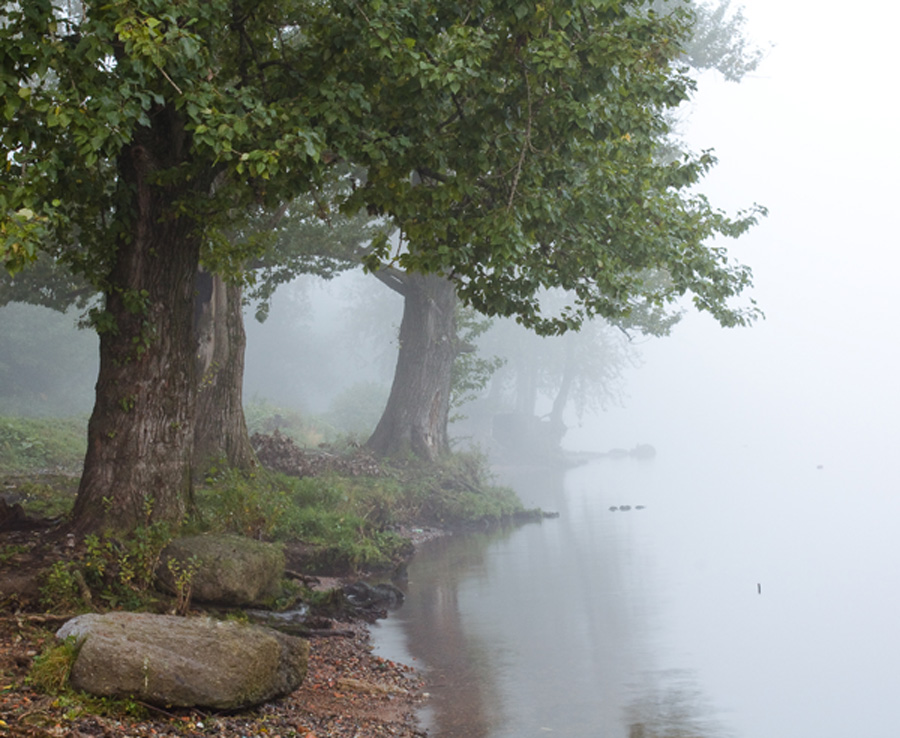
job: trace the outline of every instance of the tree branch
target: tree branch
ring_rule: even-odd
[[[408,294],[406,273],[394,267],[384,266],[371,273],[384,284],[399,294],[405,297]]]

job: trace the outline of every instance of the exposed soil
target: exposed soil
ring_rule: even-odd
[[[52,696],[33,690],[26,679],[36,656],[55,641],[54,633],[70,616],[41,612],[40,574],[55,562],[77,555],[75,540],[65,534],[60,518],[39,520],[27,517],[20,503],[30,500],[29,490],[38,485],[74,494],[78,478],[50,471],[0,479],[0,736],[74,738],[125,736],[132,738],[162,738],[173,736],[231,738],[305,738],[398,736],[404,738],[426,735],[418,727],[414,711],[427,696],[421,679],[414,669],[373,655],[366,620],[385,615],[379,610],[358,611],[354,619],[344,610],[333,615],[340,621],[320,618],[315,632],[325,635],[310,638],[309,672],[302,687],[286,698],[240,713],[218,714],[194,710],[169,712],[143,705],[146,714],[141,720],[118,713],[104,715],[95,700],[90,712],[70,695]],[[264,466],[297,476],[316,475],[327,471],[351,475],[379,473],[377,463],[363,450],[343,455],[328,449],[304,450],[276,432],[270,436],[254,436],[254,445]],[[309,572],[308,564],[316,558],[300,541],[286,547],[289,570]],[[409,528],[395,531],[414,544],[443,533],[439,529]],[[339,578],[312,577],[318,588],[339,588],[347,582]],[[59,512],[47,510],[48,517]]]
[[[231,714],[208,713],[196,710],[171,712],[148,707],[145,720],[116,715],[111,717],[78,713],[71,701],[41,694],[28,687],[24,681],[34,658],[53,637],[53,632],[63,619],[47,619],[24,616],[4,616],[0,622],[0,735],[33,738],[61,738],[114,737],[145,738],[188,737],[247,738],[264,735],[268,738],[305,738],[398,736],[402,738],[424,737],[416,724],[414,710],[424,698],[423,683],[412,668],[371,654],[368,630],[361,624],[341,624],[341,630],[352,632],[346,637],[312,638],[308,674],[301,688],[287,697],[252,710]]]
[[[295,738],[424,736],[415,719],[416,708],[425,697],[423,682],[412,667],[386,660],[372,654],[366,620],[373,617],[371,610],[348,622],[346,610],[335,615],[338,620],[317,623],[317,632],[340,634],[310,638],[311,649],[308,674],[301,688],[286,698],[249,711],[232,714],[216,714],[196,710],[168,712],[146,706],[145,718],[92,714],[69,695],[51,696],[37,692],[25,682],[35,657],[55,641],[54,632],[70,617],[40,611],[40,574],[55,561],[67,559],[75,554],[75,541],[66,536],[58,521],[31,520],[15,507],[13,495],[8,505],[0,499],[0,548],[0,736],[71,738],[126,736],[130,738],[160,738],[172,736],[214,736],[218,738]],[[435,530],[412,529],[404,532],[414,542],[440,533]],[[318,587],[338,588],[347,582],[338,578],[317,578]]]
[[[347,612],[338,615],[341,621],[318,622],[322,632],[334,631],[341,634],[312,638],[308,675],[300,689],[288,697],[253,710],[232,714],[215,714],[195,710],[169,712],[147,707],[147,719],[86,714],[70,699],[41,694],[27,685],[27,676],[35,657],[54,640],[54,633],[69,617],[34,611],[39,600],[38,573],[53,561],[66,557],[70,542],[50,526],[0,531],[0,552],[17,551],[0,562],[0,735],[34,738],[86,738],[90,736],[148,737],[187,736],[301,738],[401,736],[409,738],[426,735],[416,726],[415,709],[424,698],[423,683],[412,667],[388,661],[372,653],[366,623],[360,619],[346,622]],[[343,579],[320,579],[319,586],[335,588],[344,584]]]

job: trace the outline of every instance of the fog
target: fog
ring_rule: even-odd
[[[823,464],[860,454],[885,455],[898,446],[897,328],[900,311],[894,289],[899,257],[892,214],[897,193],[896,115],[890,90],[894,87],[891,30],[900,18],[900,9],[884,2],[862,13],[851,13],[764,0],[745,3],[751,37],[774,45],[760,68],[737,85],[706,75],[685,122],[688,141],[696,148],[714,148],[720,162],[702,187],[716,203],[730,210],[758,202],[769,208],[769,216],[728,249],[735,257],[754,267],[754,295],[767,317],[750,329],[722,330],[706,317],[688,313],[671,338],[643,344],[644,366],[629,377],[627,408],[609,411],[589,432],[570,432],[567,442],[577,446],[626,445],[635,441],[706,444],[725,439],[795,450]]]
[[[739,240],[725,243],[732,255],[755,269],[752,294],[767,317],[750,328],[722,329],[710,317],[689,311],[667,339],[636,339],[643,366],[626,374],[623,407],[612,405],[590,420],[579,421],[570,407],[567,448],[599,450],[645,442],[659,447],[734,443],[793,453],[817,464],[883,455],[898,445],[900,394],[894,389],[898,349],[895,333],[900,311],[892,286],[900,259],[891,218],[899,153],[893,142],[891,31],[900,11],[886,2],[874,13],[810,12],[769,0],[744,3],[748,34],[760,45],[772,45],[760,67],[737,85],[705,73],[681,123],[686,140],[694,150],[713,148],[720,162],[701,185],[713,203],[731,213],[758,202],[769,209],[769,216]],[[302,287],[310,302],[296,301],[287,289],[275,295],[272,318],[262,327],[249,321],[246,398],[264,397],[320,412],[337,390],[365,380],[389,385],[402,302],[388,290],[357,273],[328,283]],[[375,313],[382,322],[348,332],[348,324]]]
[[[272,300],[268,318],[262,324],[254,318],[252,308],[244,312],[248,339],[244,389],[245,401],[268,400],[276,404],[315,414],[327,413],[336,396],[358,384],[373,384],[382,390],[379,400],[386,401],[397,353],[396,337],[402,315],[403,302],[398,296],[371,277],[357,270],[330,281],[311,276],[299,278],[276,293]]]
[[[527,501],[561,510],[558,526],[526,530],[486,546],[481,560],[456,573],[447,599],[483,663],[495,665],[484,694],[501,696],[491,712],[505,718],[457,731],[440,716],[463,713],[452,697],[435,690],[430,716],[435,735],[524,735],[553,730],[566,735],[652,736],[684,734],[657,697],[686,686],[714,722],[690,734],[812,737],[857,734],[887,738],[898,733],[894,711],[900,643],[894,623],[900,600],[893,583],[899,560],[895,522],[900,512],[893,463],[900,440],[897,381],[899,307],[894,295],[899,256],[893,216],[898,166],[893,49],[900,8],[884,2],[857,13],[842,7],[752,0],[744,3],[751,36],[774,45],[760,68],[737,85],[706,75],[682,124],[693,148],[714,148],[720,163],[702,186],[714,203],[730,211],[760,202],[770,216],[728,249],[755,270],[754,296],[768,317],[749,329],[723,330],[707,317],[690,312],[667,339],[638,340],[644,363],[626,374],[626,402],[571,427],[563,442],[571,449],[600,450],[652,442],[659,454],[648,464],[600,462],[575,469],[554,484],[529,472],[514,481]],[[435,559],[410,567],[410,610],[385,625],[384,640],[452,676],[454,666],[416,635],[421,603],[433,588],[450,588],[444,573],[431,584]],[[559,695],[544,678],[560,660],[586,670]],[[542,650],[546,631],[527,628],[549,621],[555,662]],[[651,697],[618,698],[646,677]],[[622,502],[647,504],[641,513],[607,512]],[[590,661],[598,648],[620,650]]]
[[[845,6],[745,0],[748,33],[758,43],[772,46],[761,66],[737,85],[707,73],[682,117],[682,132],[694,150],[713,148],[720,162],[701,185],[714,204],[732,213],[760,202],[770,214],[740,240],[726,244],[734,258],[752,266],[756,278],[752,294],[767,317],[750,328],[722,329],[709,317],[689,311],[667,339],[636,338],[628,346],[642,361],[624,363],[611,384],[623,402],[606,401],[602,410],[569,407],[567,449],[597,451],[652,443],[658,456],[651,464],[577,469],[566,480],[538,478],[520,490],[528,503],[554,506],[562,511],[558,528],[533,526],[501,543],[500,555],[491,560],[491,542],[478,541],[476,560],[448,575],[437,562],[436,586],[449,588],[454,631],[460,640],[482,631],[499,640],[519,614],[514,594],[540,601],[563,570],[576,572],[549,616],[555,624],[561,601],[579,630],[570,652],[582,654],[587,634],[615,654],[602,678],[624,691],[612,666],[640,661],[640,646],[651,652],[643,667],[685,674],[716,710],[735,710],[735,733],[748,736],[844,736],[854,731],[887,738],[897,733],[890,703],[897,692],[895,616],[900,603],[893,587],[898,556],[894,523],[899,513],[892,461],[900,444],[898,375],[900,308],[895,287],[900,261],[894,217],[900,156],[896,143],[895,52],[900,6],[882,1],[857,11]],[[387,288],[357,271],[330,282],[308,277],[276,292],[268,321],[256,324],[248,307],[245,402],[264,400],[308,413],[328,414],[341,394],[360,386],[377,413],[391,382],[402,301]],[[56,393],[47,395],[62,413],[88,411],[95,375],[96,338],[84,332],[74,345],[59,338],[57,320],[46,334],[68,353],[65,361],[34,351]],[[30,364],[11,360],[28,341],[9,320],[0,334],[6,348],[0,370],[27,375]],[[22,402],[3,405],[1,411],[46,414],[36,373],[21,388]],[[509,598],[468,622],[460,604],[505,592]],[[509,674],[520,656],[515,643],[500,658],[483,660]],[[484,684],[477,696],[493,704],[505,690],[501,682]],[[610,516],[608,507],[645,502],[648,510]],[[615,640],[593,621],[595,611],[616,622]],[[655,621],[645,628],[666,633],[658,642],[642,631],[636,611]],[[415,621],[417,604],[404,616],[429,639],[434,630]],[[556,552],[572,542],[576,565]],[[524,692],[519,672],[505,684]],[[499,626],[491,616],[513,610]],[[614,710],[602,719],[618,725]]]
[[[659,448],[729,442],[788,450],[821,464],[884,455],[897,446],[898,393],[894,388],[898,347],[894,337],[900,311],[893,286],[899,258],[891,215],[897,191],[894,179],[900,155],[894,143],[892,32],[900,11],[886,2],[870,13],[810,12],[770,0],[745,2],[748,35],[758,44],[771,47],[762,65],[738,84],[722,81],[714,72],[704,75],[692,103],[683,111],[681,128],[692,149],[714,148],[720,162],[701,185],[714,204],[732,213],[757,202],[769,208],[769,216],[738,241],[725,243],[734,257],[754,267],[753,295],[768,317],[750,328],[722,330],[711,318],[689,311],[666,339],[636,339],[631,346],[642,356],[641,368],[627,370],[614,391],[625,395],[621,408],[610,401],[602,412],[581,418],[569,407],[567,448],[599,450],[650,442]],[[265,399],[309,413],[326,413],[337,395],[363,382],[383,401],[391,381],[402,302],[397,295],[358,271],[329,283],[310,276],[275,293],[270,319],[260,326],[247,309],[248,340],[245,401]],[[89,360],[77,375],[69,364],[64,412],[89,409],[96,365]],[[44,415],[54,409],[39,407],[42,397],[59,400],[46,389],[28,397],[27,406]],[[97,340],[85,332],[77,350],[82,356]],[[18,353],[18,342],[6,336],[10,353]],[[17,412],[27,411],[20,402],[6,405]]]

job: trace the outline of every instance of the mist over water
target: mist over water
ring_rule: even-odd
[[[775,45],[761,68],[737,85],[704,76],[684,128],[694,149],[713,147],[720,161],[701,189],[729,213],[759,201],[771,214],[739,241],[722,244],[755,271],[753,295],[768,317],[749,329],[723,330],[709,318],[689,311],[669,339],[637,340],[644,366],[628,373],[624,406],[581,419],[571,407],[564,444],[569,450],[598,451],[650,443],[658,452],[650,461],[600,459],[568,471],[503,470],[526,504],[560,512],[559,518],[514,529],[436,540],[410,566],[407,604],[375,629],[379,650],[424,668],[433,695],[422,716],[435,738],[557,735],[626,738],[691,735],[751,738],[895,737],[900,658],[897,524],[900,508],[895,460],[900,441],[898,376],[900,308],[895,284],[900,262],[895,223],[899,158],[894,110],[897,5],[876,2],[864,12],[766,0],[745,1],[752,37]],[[310,413],[327,413],[338,394],[364,381],[389,387],[397,343],[367,341],[369,318],[395,335],[402,305],[390,291],[376,284],[383,298],[355,297],[356,284],[373,278],[355,274],[325,285],[278,292],[267,324],[249,322],[245,399],[263,398]],[[72,392],[74,413],[90,409],[95,369]],[[73,349],[63,369],[74,374]],[[84,352],[94,358],[96,338]]]
[[[839,13],[765,0],[744,2],[753,37],[775,44],[763,66],[738,86],[704,78],[687,122],[687,137],[696,148],[714,147],[720,162],[702,189],[727,210],[763,203],[771,214],[739,242],[722,244],[755,270],[754,296],[768,317],[749,330],[723,330],[706,317],[689,313],[668,339],[642,342],[643,367],[629,374],[625,406],[579,422],[572,413],[566,447],[597,452],[649,442],[658,450],[652,461],[601,459],[554,478],[531,470],[507,477],[526,502],[559,511],[561,518],[490,536],[445,541],[424,552],[409,569],[409,602],[377,631],[380,649],[413,657],[436,681],[426,719],[435,737],[560,735],[634,738],[678,735],[813,738],[854,735],[890,738],[897,734],[900,593],[894,583],[900,562],[896,531],[900,510],[895,460],[900,441],[898,387],[900,305],[894,284],[900,260],[892,217],[897,190],[896,116],[886,108],[885,90],[893,88],[890,33],[897,23],[897,7],[883,2],[866,13]],[[453,625],[453,647],[442,653],[443,629],[426,627],[436,609]],[[645,510],[609,511],[621,505],[646,505]]]
[[[424,716],[434,736],[528,736],[550,732],[570,736],[810,736],[859,734],[889,737],[896,732],[893,704],[900,682],[895,668],[900,652],[895,626],[900,598],[891,584],[900,562],[894,541],[899,502],[882,481],[885,467],[850,477],[798,461],[770,460],[745,447],[728,454],[661,454],[649,461],[602,459],[557,476],[526,471],[507,477],[527,502],[560,511],[560,518],[510,531],[449,538],[422,552],[409,568],[408,603],[376,630],[376,642],[390,657],[414,659],[424,668],[434,695]],[[631,511],[608,510],[626,503]]]

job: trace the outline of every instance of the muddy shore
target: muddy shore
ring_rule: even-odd
[[[260,735],[269,738],[374,738],[382,736],[421,738],[426,735],[417,722],[416,711],[427,698],[427,687],[421,674],[408,664],[400,664],[373,654],[368,623],[363,620],[337,620],[332,625],[341,635],[310,638],[309,672],[301,687],[289,696],[251,710],[225,714],[194,710],[167,711],[139,704],[140,717],[123,716],[121,712],[105,715],[109,707],[99,700],[84,703],[66,695],[50,696],[31,689],[26,678],[36,656],[55,641],[55,632],[67,618],[0,606],[0,735],[21,738],[165,738],[184,737],[249,738]],[[441,533],[435,529],[404,531],[416,544]],[[0,579],[16,579],[14,562],[0,563]],[[0,536],[5,541],[24,541],[36,534],[32,532]],[[327,588],[341,587],[345,580],[320,578],[320,586]]]
[[[23,615],[5,616],[0,621],[0,735],[22,738],[166,738],[183,737],[250,738],[255,735],[270,738],[373,738],[383,736],[419,738],[425,735],[416,722],[415,710],[427,697],[422,676],[409,666],[393,662],[372,654],[368,628],[364,623],[341,623],[341,629],[351,631],[352,635],[310,639],[309,672],[300,689],[285,698],[254,709],[231,714],[217,714],[198,710],[168,711],[142,706],[147,716],[140,718],[87,714],[71,699],[40,694],[26,685],[26,677],[34,656],[51,640],[58,624]]]

